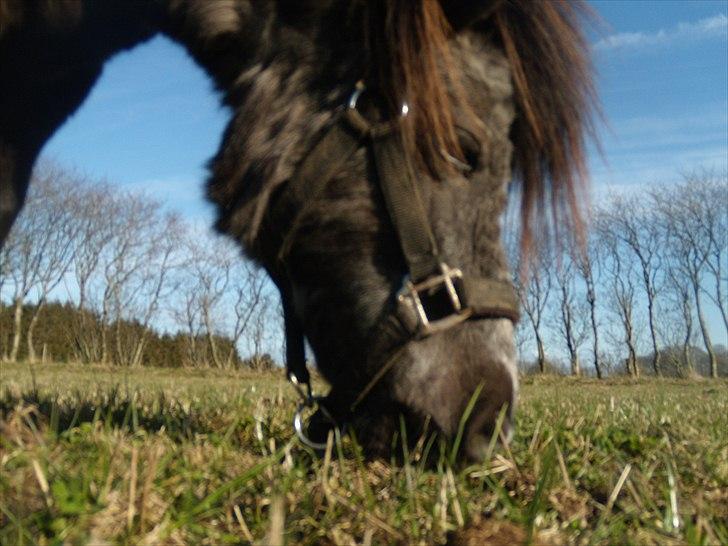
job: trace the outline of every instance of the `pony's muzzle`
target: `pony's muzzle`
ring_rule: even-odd
[[[513,407],[515,403],[515,392],[513,388],[504,388],[501,383],[501,388],[486,392],[481,395],[470,418],[466,424],[463,450],[466,458],[478,462],[484,462],[493,455],[496,448],[508,444],[513,436]],[[502,379],[510,384],[509,379]]]

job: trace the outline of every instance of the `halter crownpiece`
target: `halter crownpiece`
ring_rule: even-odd
[[[503,318],[518,322],[518,301],[512,286],[508,281],[465,276],[460,269],[449,266],[441,256],[421,199],[416,178],[398,130],[400,123],[410,112],[408,104],[403,101],[397,114],[382,121],[372,121],[360,112],[360,99],[368,90],[361,80],[356,85],[343,112],[314,146],[296,171],[278,205],[289,211],[297,211],[278,255],[284,270],[286,256],[295,235],[297,224],[307,203],[316,199],[350,156],[363,145],[368,145],[372,151],[386,208],[395,230],[408,271],[396,296],[391,311],[383,317],[382,323],[395,323],[402,333],[401,345],[412,339],[421,339],[448,329],[469,319]],[[308,438],[303,430],[302,413],[304,409],[317,406],[327,420],[336,426],[337,420],[321,403],[323,399],[312,394],[305,358],[304,334],[290,300],[290,281],[286,279],[288,286],[281,288],[286,332],[287,375],[303,399],[295,415],[294,427],[299,438],[308,446],[321,450],[326,446]],[[396,362],[397,351],[380,368],[347,408],[348,417]],[[307,393],[302,392],[301,385],[306,385]]]

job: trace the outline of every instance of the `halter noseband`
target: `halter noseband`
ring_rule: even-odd
[[[450,267],[441,256],[421,199],[416,179],[398,130],[399,122],[409,114],[409,106],[403,102],[397,118],[373,123],[360,112],[358,101],[367,90],[362,82],[358,82],[347,106],[308,154],[296,171],[278,205],[289,211],[296,211],[292,225],[281,246],[278,259],[283,263],[306,204],[315,200],[349,157],[363,145],[368,145],[372,151],[386,208],[395,229],[408,270],[401,289],[397,293],[392,310],[382,318],[381,323],[394,323],[402,333],[400,346],[412,339],[420,339],[448,329],[469,319],[504,318],[516,322],[519,316],[517,299],[512,285],[506,281],[464,275],[460,269]],[[335,426],[337,421],[320,402],[321,398],[313,395],[305,359],[304,334],[290,300],[290,281],[286,278],[287,287],[281,287],[286,336],[287,376],[303,399],[295,415],[294,427],[300,439],[312,448],[321,449],[327,447],[308,438],[303,429],[302,411],[318,405],[326,418]],[[396,363],[399,351],[395,351],[348,406],[349,415]]]

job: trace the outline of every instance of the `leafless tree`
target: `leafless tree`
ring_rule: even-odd
[[[250,261],[237,258],[232,274],[233,278],[231,283],[232,307],[232,315],[235,319],[228,322],[232,325],[225,332],[227,338],[232,342],[224,362],[223,366],[228,368],[233,365],[236,347],[243,336],[247,337],[254,350],[253,357],[261,355],[266,333],[271,329],[270,316],[266,311],[273,305],[271,296],[266,291],[266,279],[264,273]]]
[[[661,376],[659,343],[656,325],[656,311],[657,295],[660,288],[663,258],[660,251],[663,245],[663,234],[649,206],[649,200],[642,197],[640,202],[634,195],[613,193],[603,213],[603,221],[610,237],[615,239],[609,253],[610,257],[614,257],[620,246],[627,251],[626,260],[631,255],[636,261],[642,288],[646,299],[649,331],[653,351],[652,358],[652,366],[656,376]]]
[[[262,347],[266,332],[271,328],[271,317],[268,311],[273,304],[264,272],[251,262],[243,259],[235,246],[225,239],[202,232],[196,232],[187,242],[188,261],[185,270],[186,280],[180,290],[173,314],[177,322],[185,329],[188,342],[187,354],[191,364],[228,368],[234,365],[240,343],[246,338],[256,354]],[[220,344],[225,339],[225,351]],[[204,338],[205,346],[200,345]]]
[[[262,296],[261,305],[253,317],[245,339],[249,356],[249,362],[252,368],[261,371],[267,369],[270,365],[270,358],[265,358],[268,356],[265,347],[274,345],[274,334],[282,332],[282,313],[278,299],[273,293],[266,291]]]
[[[672,188],[653,193],[653,198],[660,222],[666,235],[667,249],[672,267],[672,274],[681,277],[683,282],[690,286],[700,329],[706,350],[709,356],[711,377],[718,377],[717,360],[708,328],[701,296],[704,292],[702,285],[711,255],[711,240],[703,226],[703,216],[708,213],[705,209],[715,205],[712,203],[704,203],[700,193],[693,186],[691,180],[687,179]]]
[[[581,365],[579,355],[580,346],[586,341],[588,336],[589,320],[589,310],[585,295],[578,292],[577,283],[577,274],[574,256],[582,251],[573,247],[564,249],[558,270],[554,276],[555,292],[554,297],[556,301],[554,317],[552,321],[559,338],[566,344],[569,360],[571,374],[576,376],[581,375]]]
[[[597,233],[600,239],[603,253],[600,265],[606,276],[613,312],[618,317],[622,327],[622,335],[619,343],[627,347],[626,370],[630,375],[639,376],[640,370],[637,359],[637,341],[635,323],[636,293],[635,263],[631,258],[631,247],[624,240],[619,232],[620,227],[614,223],[614,214],[607,213],[600,216],[597,226]],[[654,373],[658,374],[659,368],[656,368]]]
[[[177,304],[172,303],[172,315],[178,324],[184,328],[187,342],[186,349],[186,365],[207,364],[206,352],[206,348],[200,347],[199,339],[201,339],[204,326],[200,316],[198,302],[198,297],[195,291],[186,289],[186,283],[182,282]],[[189,284],[194,286],[193,282]]]
[[[701,285],[703,292],[719,310],[728,335],[728,295],[723,291],[728,285],[728,173],[717,174],[715,171],[703,170],[684,175],[683,185],[690,194],[688,213],[694,226],[699,230],[700,236],[706,246],[705,275],[711,279]]]
[[[513,275],[513,284],[517,291],[522,290],[527,278],[526,263],[521,251],[519,230],[517,226],[519,215],[512,203],[507,212],[507,216],[503,233],[503,243]],[[519,365],[524,369],[526,364],[526,349],[534,340],[531,326],[522,316],[514,327],[514,337]]]
[[[75,197],[75,189],[81,184],[81,180],[73,178],[73,174],[57,166],[45,163],[37,173],[35,183],[43,209],[42,215],[47,223],[45,228],[52,233],[52,240],[46,251],[40,259],[35,292],[36,300],[27,328],[26,337],[28,352],[28,359],[32,362],[36,360],[34,341],[34,332],[41,312],[49,295],[65,277],[72,263],[77,247],[78,224],[72,212],[72,204]]]
[[[516,349],[518,357],[519,365],[523,367],[526,365],[526,349],[529,344],[533,342],[532,330],[524,320],[519,320],[515,327],[514,334]]]
[[[35,170],[25,209],[11,231],[4,255],[4,277],[13,287],[13,335],[8,359],[13,362],[17,360],[22,334],[23,306],[33,294],[37,302],[29,318],[26,336],[29,360],[35,360],[33,335],[39,314],[50,292],[62,281],[70,266],[75,250],[75,224],[70,209],[74,188],[77,182],[69,172],[51,163],[43,163]]]
[[[109,215],[111,239],[101,258],[100,279],[102,290],[101,301],[97,303],[100,307],[100,360],[104,363],[112,362],[112,347],[109,336],[114,333],[110,327],[116,322],[116,339],[119,343],[119,332],[126,310],[133,300],[137,290],[141,290],[141,285],[135,282],[146,264],[147,255],[145,251],[144,238],[150,227],[150,219],[156,215],[158,206],[139,197],[120,193],[115,195]]]
[[[88,206],[78,209],[82,224],[80,250],[75,265],[75,277],[79,291],[78,308],[81,312],[79,322],[84,323],[84,312],[95,312],[99,320],[89,322],[97,325],[97,329],[87,328],[81,323],[75,341],[83,359],[134,366],[141,362],[149,328],[159,313],[162,300],[175,287],[169,281],[170,272],[178,265],[176,253],[180,243],[180,221],[176,217],[163,215],[159,204],[142,195],[131,194],[115,191],[103,197],[91,192]],[[129,334],[125,326],[131,322],[138,326],[138,333]],[[103,206],[101,215],[90,205],[94,203]]]
[[[207,341],[212,363],[216,367],[223,367],[223,361],[218,349],[218,344],[215,338],[217,330],[217,318],[221,304],[230,284],[232,271],[236,258],[233,250],[227,247],[222,240],[216,240],[212,245],[209,240],[205,242],[206,249],[197,247],[192,269],[197,280],[197,284],[193,287],[196,307],[195,311],[199,314]]]
[[[13,243],[17,243],[17,238],[11,238],[13,237],[7,239],[2,248],[0,248],[0,300],[1,302],[4,292],[4,287],[8,284],[10,279],[9,274],[15,249],[10,247]]]
[[[69,339],[76,349],[79,359],[84,362],[98,361],[101,357],[100,337],[94,321],[89,320],[94,291],[98,289],[99,269],[103,257],[114,239],[114,222],[112,212],[116,207],[115,198],[116,192],[108,184],[98,181],[78,189],[76,202],[71,206],[78,225],[77,236],[77,247],[74,257],[71,277],[73,286],[69,297],[76,300],[76,312],[73,322],[70,326]]]
[[[182,224],[178,216],[170,214],[163,216],[158,214],[148,226],[144,241],[144,246],[139,249],[143,257],[143,264],[134,280],[137,286],[134,286],[126,307],[128,308],[118,315],[128,320],[133,319],[140,328],[140,333],[132,336],[131,339],[123,339],[121,329],[117,327],[116,338],[116,362],[136,367],[141,364],[144,349],[154,320],[159,314],[162,302],[177,290],[179,285],[172,272],[182,266],[183,258],[180,252],[183,230]],[[122,323],[117,319],[117,325]]]
[[[16,255],[19,250],[16,246],[22,243],[23,238],[18,235],[18,230],[21,228],[17,228],[11,231],[2,248],[0,248],[0,303],[4,303],[3,298],[6,286],[12,290],[12,297],[11,303],[15,303],[15,299],[17,296],[17,286],[13,286],[11,274],[17,260]],[[0,360],[5,361],[9,361],[13,338],[17,327],[15,327],[11,330],[0,332]]]
[[[683,376],[690,376],[695,374],[695,363],[693,362],[691,346],[694,335],[693,308],[693,299],[690,284],[683,275],[679,274],[678,270],[671,265],[668,260],[664,264],[667,281],[666,285],[667,289],[666,298],[670,304],[668,308],[672,308],[672,313],[666,313],[664,318],[669,324],[663,331],[673,333],[672,338],[669,342],[670,347],[681,347],[680,357],[674,364],[677,374]]]
[[[553,253],[548,244],[538,245],[527,271],[527,275],[524,281],[522,273],[515,276],[516,291],[521,304],[521,309],[532,329],[536,343],[538,367],[541,373],[545,373],[546,363],[546,358],[543,327],[547,306],[552,289],[555,263]]]
[[[589,318],[591,329],[593,363],[596,374],[600,380],[603,376],[602,368],[600,363],[599,332],[597,314],[597,293],[596,288],[598,280],[598,273],[597,266],[600,248],[598,238],[591,234],[587,239],[585,251],[580,253],[575,253],[574,262],[577,271],[585,286],[585,295],[589,311]]]

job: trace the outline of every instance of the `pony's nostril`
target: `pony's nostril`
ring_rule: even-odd
[[[492,455],[504,442],[510,442],[513,433],[510,419],[506,418],[503,422],[496,436],[495,423],[478,429],[471,430],[466,440],[465,449],[465,454],[468,459],[478,462],[488,462],[484,460]]]

